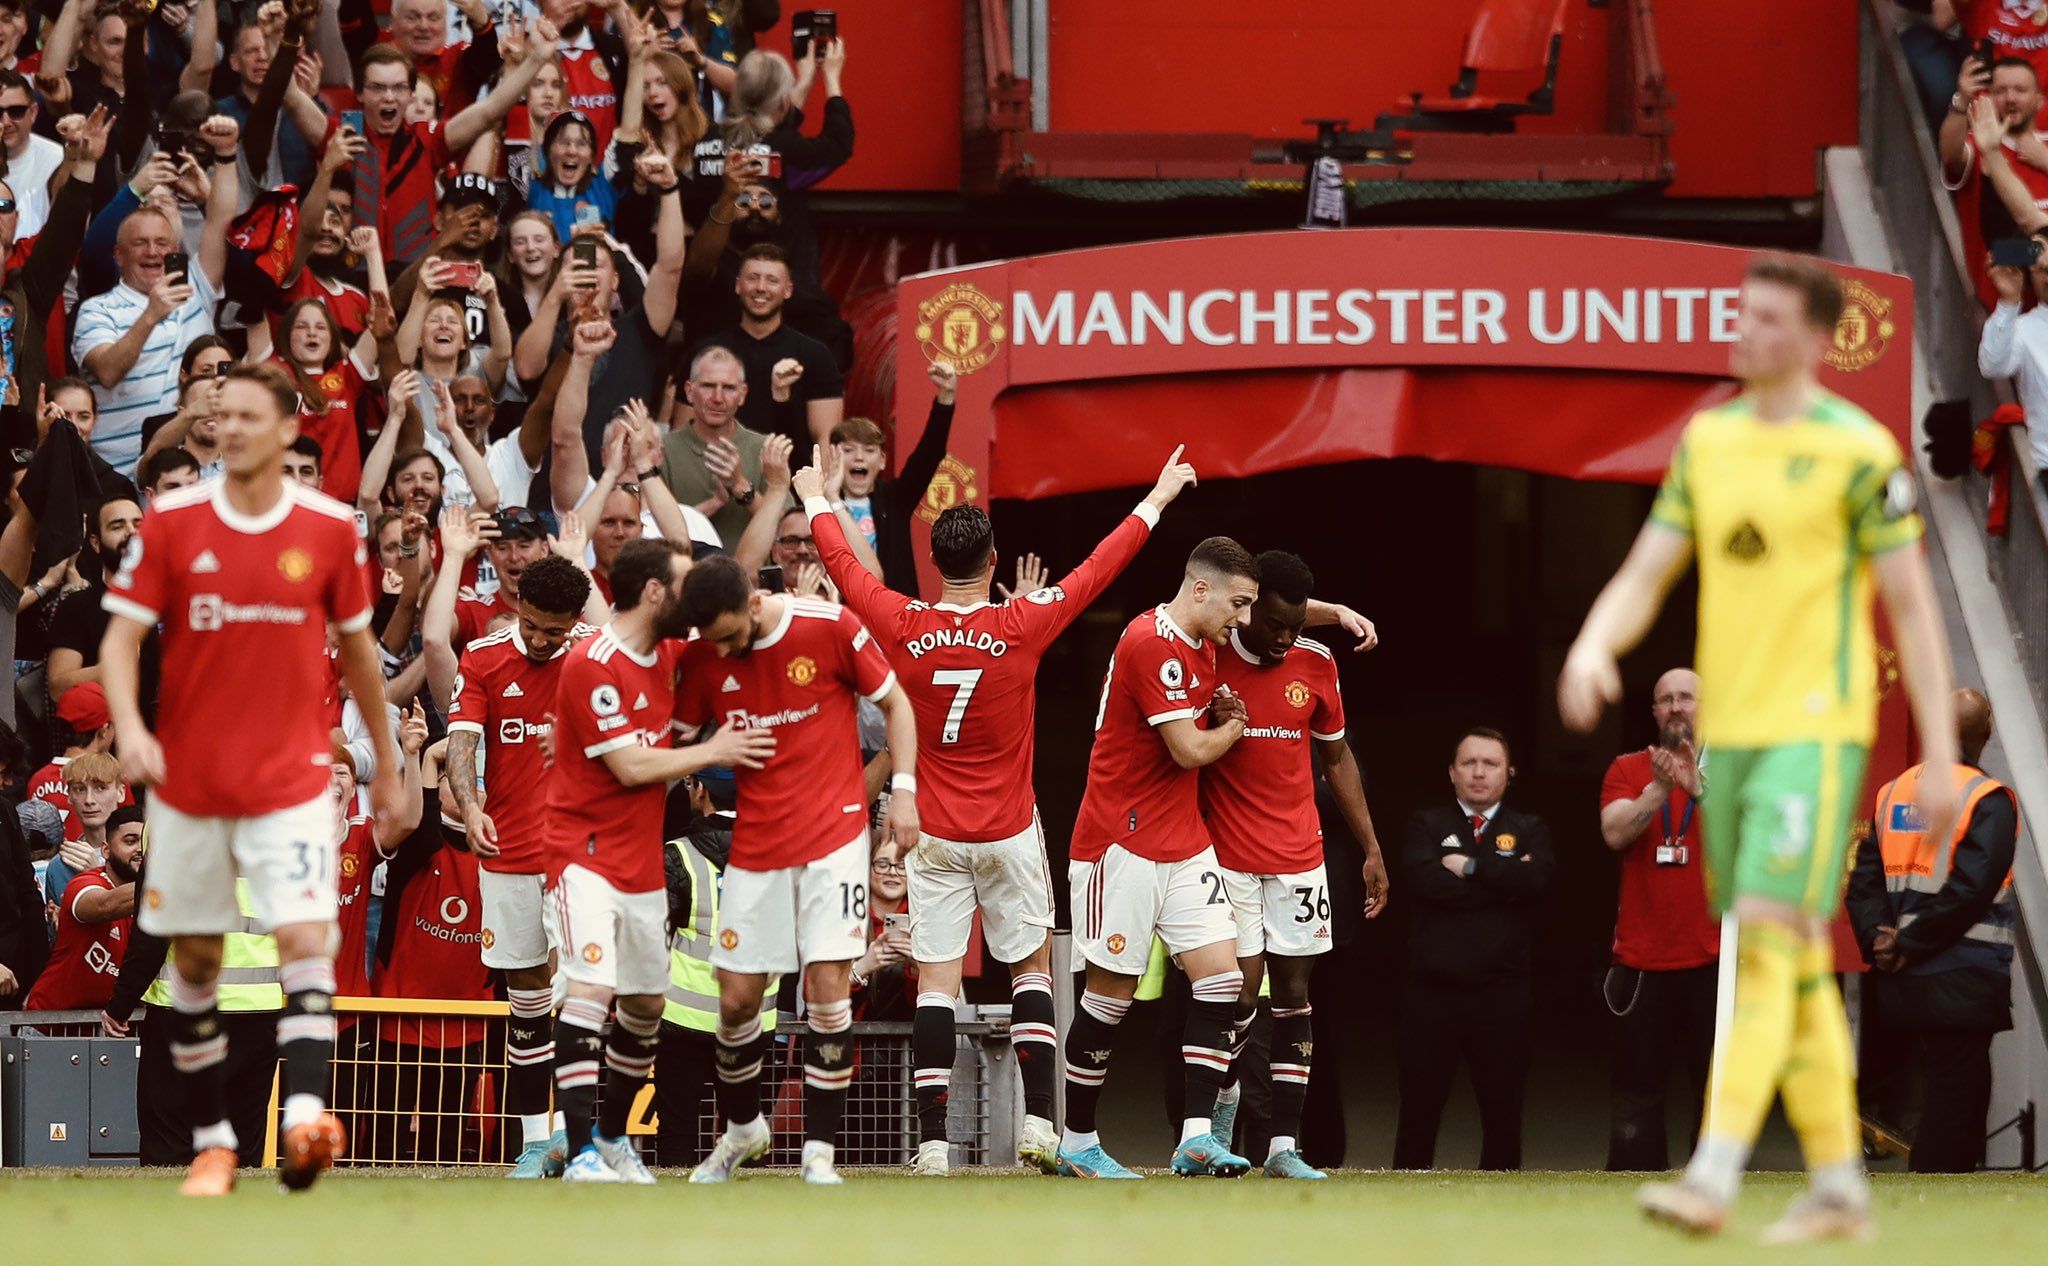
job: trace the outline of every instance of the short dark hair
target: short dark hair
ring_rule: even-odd
[[[1498,729],[1488,726],[1471,726],[1462,733],[1454,746],[1453,758],[1455,762],[1457,750],[1467,738],[1479,738],[1496,742],[1502,747],[1505,760],[1512,764],[1511,746],[1505,734]]]
[[[93,504],[87,526],[91,534],[96,538],[99,534],[102,514],[107,507],[120,503],[136,504],[140,508],[136,498],[124,492],[116,492],[98,498]]]
[[[651,580],[658,581],[665,586],[672,581],[674,557],[688,555],[679,545],[665,539],[644,537],[632,540],[623,545],[612,563],[611,577],[615,610],[629,612],[639,606],[646,583]],[[524,574],[520,591],[525,592]]]
[[[195,456],[181,447],[174,447],[159,450],[144,460],[138,473],[144,489],[154,490],[166,476],[181,470],[191,470],[196,476],[203,469]]]
[[[550,553],[531,563],[521,575],[519,589],[519,602],[547,615],[574,615],[581,612],[589,596],[591,581],[582,568],[557,555]]]
[[[223,381],[246,381],[265,389],[270,395],[281,417],[294,417],[298,412],[299,394],[289,377],[278,366],[268,363],[253,364],[243,362],[229,364],[217,376]]]
[[[1988,69],[1995,72],[2000,69],[2017,68],[2026,70],[2038,83],[2040,79],[2039,70],[2025,57],[2006,55],[1994,58]]]
[[[146,811],[141,805],[123,805],[114,810],[105,824],[105,833],[110,836],[121,827],[132,824],[140,826],[146,823]]]
[[[1796,290],[1801,294],[1806,320],[1817,329],[1834,330],[1846,306],[1841,281],[1827,264],[1813,257],[1773,253],[1760,256],[1751,263],[1745,274],[1745,280],[1780,285]]]
[[[47,395],[52,398],[60,391],[69,390],[82,390],[92,395],[92,386],[86,379],[76,376],[65,376],[49,380],[46,384]],[[97,400],[95,396],[95,409],[97,406]]]
[[[788,253],[780,246],[771,242],[762,242],[749,247],[740,257],[739,265],[742,270],[748,262],[761,261],[780,263],[785,269],[793,274]]]
[[[1257,582],[1260,578],[1259,562],[1241,545],[1229,537],[1215,536],[1201,541],[1190,554],[1186,568],[1190,573],[1199,568],[1215,571],[1227,577],[1243,577]]]
[[[932,559],[942,577],[954,580],[966,580],[977,576],[986,564],[993,547],[992,522],[984,510],[972,505],[950,507],[941,514],[931,528],[930,545]]]
[[[1257,556],[1256,562],[1262,594],[1271,594],[1283,601],[1295,605],[1306,603],[1313,593],[1315,585],[1313,573],[1302,558],[1286,551],[1268,550]]]
[[[745,608],[753,594],[755,586],[744,568],[731,556],[715,556],[693,567],[683,586],[682,616],[687,622],[701,632],[722,616]]]
[[[287,447],[287,451],[309,458],[313,463],[316,471],[324,471],[324,454],[319,443],[309,436],[301,433]]]
[[[0,69],[0,91],[11,89],[19,89],[28,95],[32,105],[37,101],[35,92],[28,78],[15,69]],[[0,8],[13,8],[18,12],[21,8],[20,4],[10,4],[0,3]]]
[[[374,65],[385,63],[397,64],[406,69],[409,87],[416,84],[419,76],[418,68],[407,54],[395,44],[378,43],[369,47],[361,57],[357,67],[356,86],[359,90],[366,80],[368,69]]]

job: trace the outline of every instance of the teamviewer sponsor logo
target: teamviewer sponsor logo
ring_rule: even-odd
[[[219,594],[201,594],[190,597],[188,609],[189,628],[198,632],[218,631],[230,624],[252,623],[290,625],[304,624],[308,618],[307,611],[303,608],[271,603],[247,604],[228,603]]]
[[[498,736],[501,743],[510,744],[524,743],[530,738],[538,740],[551,732],[551,725],[545,722],[535,723],[519,718],[505,718],[501,720]]]
[[[785,709],[774,713],[757,714],[738,709],[729,710],[726,716],[726,724],[733,729],[765,729],[797,723],[816,715],[819,711],[819,704],[814,704],[804,709]]]

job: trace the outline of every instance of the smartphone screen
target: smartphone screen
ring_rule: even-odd
[[[807,56],[813,35],[816,13],[810,9],[793,13],[790,21],[792,60],[801,61]]]
[[[364,113],[360,110],[346,110],[339,113],[339,118],[342,126],[347,128],[359,135],[365,134],[364,119]]]
[[[786,591],[786,584],[784,578],[784,569],[779,565],[771,564],[760,569],[757,577],[758,587],[769,593],[781,593]]]
[[[573,242],[571,247],[572,259],[577,266],[594,268],[597,263],[598,244],[594,238],[580,237]]]
[[[179,275],[184,284],[190,284],[190,256],[184,252],[170,252],[165,255],[163,263],[164,275],[168,276]]]

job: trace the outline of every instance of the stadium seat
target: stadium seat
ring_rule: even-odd
[[[1397,105],[1406,113],[1379,116],[1374,131],[1441,131],[1512,132],[1520,115],[1551,114],[1567,10],[1573,0],[1485,0],[1466,37],[1458,78],[1443,97],[1414,93]],[[1482,72],[1490,77],[1542,75],[1541,84],[1520,101],[1478,91]]]

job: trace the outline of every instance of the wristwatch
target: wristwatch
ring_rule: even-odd
[[[661,475],[661,468],[657,466],[639,472],[639,479],[642,484],[659,479]]]
[[[1968,113],[1968,106],[1960,92],[1952,94],[1949,108],[1951,113],[1964,114]]]
[[[756,498],[756,491],[750,486],[747,490],[733,498],[734,502],[742,508],[750,507]]]

